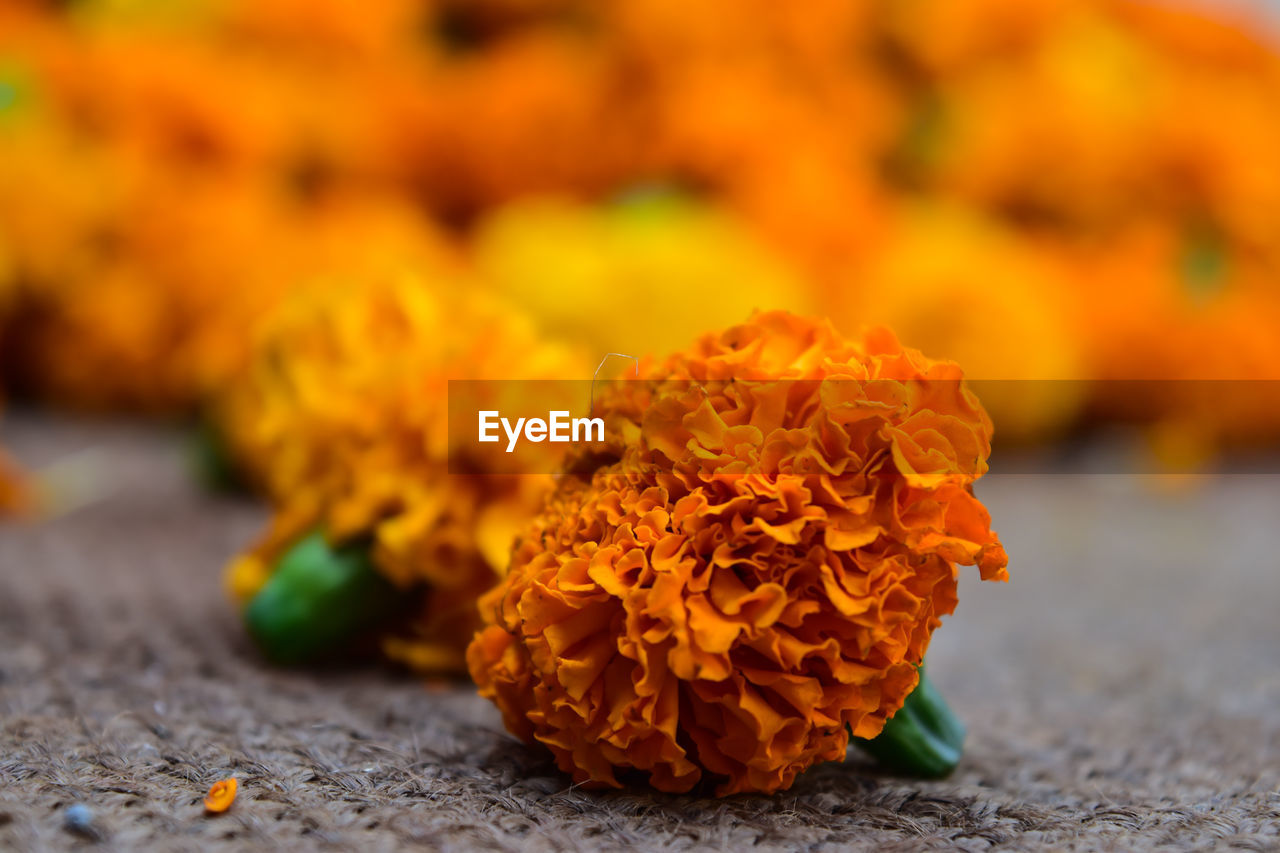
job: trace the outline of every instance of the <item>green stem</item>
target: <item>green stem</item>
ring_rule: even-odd
[[[965,734],[964,727],[926,677],[922,667],[919,682],[902,707],[886,724],[881,734],[873,739],[855,739],[855,743],[891,773],[928,778],[940,778],[949,774],[961,759]]]
[[[299,540],[280,560],[270,579],[245,608],[244,614],[248,629],[266,657],[275,663],[288,665],[320,662],[395,611],[398,591],[375,570],[365,544],[348,545],[334,549],[317,530]]]

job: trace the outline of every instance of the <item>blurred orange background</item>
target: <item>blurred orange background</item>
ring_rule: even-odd
[[[1200,458],[1225,446],[1272,444],[1280,434],[1276,395],[1220,394],[1208,403],[1189,380],[1277,380],[1280,363],[1280,55],[1261,15],[1246,9],[1143,0],[824,0],[808,3],[646,0],[79,0],[60,3],[11,0],[0,7],[0,370],[7,395],[78,410],[202,415],[233,434],[247,415],[233,400],[270,327],[302,302],[329,299],[336,314],[392,278],[432,293],[484,293],[484,312],[449,307],[438,320],[454,336],[485,338],[494,310],[533,330],[534,339],[580,352],[587,372],[603,352],[665,353],[762,308],[825,316],[846,333],[885,323],[907,344],[960,362],[970,378],[1020,380],[985,396],[1002,439],[1045,443],[1102,422],[1135,423],[1174,458]],[[471,378],[517,378],[519,359],[459,366]]]

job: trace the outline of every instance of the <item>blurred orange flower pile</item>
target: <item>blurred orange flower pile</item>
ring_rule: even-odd
[[[706,775],[719,780],[718,794],[788,788],[797,773],[818,761],[843,759],[850,736],[874,738],[911,692],[932,631],[956,604],[956,563],[977,564],[985,579],[1005,579],[1007,559],[971,486],[986,471],[992,424],[953,363],[930,361],[881,330],[860,346],[842,340],[828,324],[772,312],[698,341],[691,350],[640,370],[644,379],[601,401],[615,455],[570,461],[553,497],[517,546],[508,578],[480,601],[487,626],[467,654],[480,691],[497,702],[512,733],[550,746],[561,768],[580,781],[619,786],[614,770],[635,768],[660,790],[687,791]]]
[[[181,411],[217,395],[247,361],[251,328],[290,292],[319,279],[361,278],[388,258],[430,258],[440,240],[456,241],[510,293],[529,294],[573,265],[563,298],[514,299],[520,309],[559,316],[584,293],[626,286],[640,296],[681,277],[673,267],[728,269],[761,287],[679,286],[686,300],[732,290],[743,309],[670,334],[649,316],[607,348],[659,352],[756,307],[821,311],[847,331],[886,321],[933,355],[963,358],[977,379],[1280,379],[1280,342],[1268,332],[1280,318],[1280,181],[1268,158],[1280,145],[1280,56],[1255,23],[1145,0],[1035,0],[779,3],[543,0],[383,0],[370,4],[284,0],[78,0],[69,4],[9,3],[0,14],[0,218],[0,287],[11,299],[3,366],[6,383],[23,394],[79,406]],[[489,215],[495,207],[537,193],[608,205],[651,186],[687,200],[651,214],[676,235],[696,216],[738,233],[721,253],[671,249],[672,262],[638,270],[588,257],[623,239],[585,225],[592,214],[518,203],[519,213]],[[1049,439],[1080,417],[1129,417],[1128,398],[1097,382],[1089,395],[1045,391],[994,396],[991,406],[1013,437]],[[1150,387],[1149,420],[1170,419],[1185,402],[1174,386]],[[552,322],[549,335],[608,328],[585,312],[582,323]],[[1280,432],[1280,412],[1261,409],[1255,434]],[[1201,428],[1237,437],[1224,418],[1207,417]]]
[[[11,382],[37,396],[81,406],[169,411],[190,407],[223,386],[247,358],[247,328],[298,283],[357,272],[386,252],[405,255],[433,238],[428,223],[406,199],[400,177],[383,173],[403,160],[391,141],[401,139],[393,91],[382,79],[411,81],[397,69],[406,51],[385,51],[409,36],[390,14],[379,24],[346,4],[330,4],[330,19],[282,14],[279,3],[104,3],[74,3],[58,14],[7,4],[0,16],[0,67],[9,101],[1,112],[6,154],[0,161],[0,214],[17,306],[5,368]],[[315,96],[332,89],[335,101]]]

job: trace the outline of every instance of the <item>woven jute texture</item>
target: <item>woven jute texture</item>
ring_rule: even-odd
[[[219,586],[220,566],[259,528],[265,513],[250,502],[208,497],[188,483],[176,433],[151,427],[70,423],[26,414],[5,421],[0,437],[20,459],[92,504],[36,526],[0,526],[0,849],[255,849],[268,848],[593,850],[598,849],[1083,849],[1280,848],[1280,474],[1233,475],[1188,486],[1108,475],[1012,474],[990,477],[980,488],[1012,557],[1012,584],[990,586],[965,575],[958,612],[939,630],[930,653],[931,676],[970,728],[967,756],[946,782],[923,782],[883,777],[858,758],[810,771],[787,793],[716,800],[635,792],[597,793],[573,788],[542,751],[506,736],[495,711],[464,685],[429,685],[385,668],[290,672],[265,666],[247,642]],[[200,800],[210,783],[234,774],[240,797],[224,816],[205,817]]]

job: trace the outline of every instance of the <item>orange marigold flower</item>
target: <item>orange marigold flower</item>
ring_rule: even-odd
[[[237,779],[232,776],[215,783],[209,790],[204,800],[205,809],[211,813],[221,813],[228,810],[236,798],[238,786]]]
[[[977,564],[985,579],[1005,579],[1007,558],[971,485],[986,471],[992,424],[954,364],[929,360],[883,331],[871,333],[862,346],[843,340],[828,324],[774,311],[698,341],[692,349],[641,371],[652,379],[609,390],[596,404],[605,414],[612,454],[572,457],[553,497],[517,546],[507,579],[481,600],[485,626],[468,649],[468,663],[482,694],[496,702],[513,734],[550,746],[560,767],[580,782],[618,787],[620,771],[640,771],[661,791],[687,791],[702,780],[715,781],[717,794],[785,789],[807,766],[844,757],[850,734],[874,738],[914,688],[931,633],[956,604],[956,563]]]

